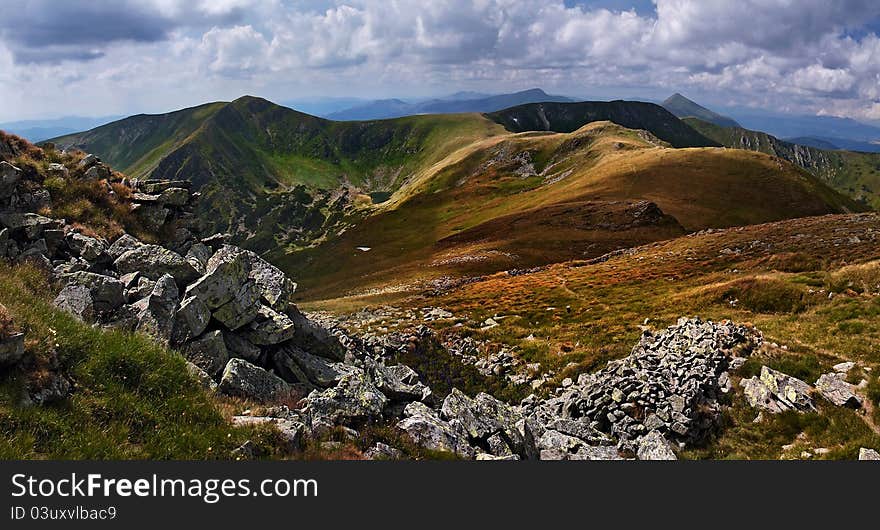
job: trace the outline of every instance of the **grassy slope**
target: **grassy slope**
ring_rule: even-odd
[[[802,449],[824,446],[833,450],[827,457],[854,458],[860,446],[880,448],[880,436],[863,421],[866,417],[880,429],[880,318],[880,247],[871,235],[880,230],[880,219],[876,215],[815,217],[700,234],[649,245],[599,263],[574,262],[559,264],[533,274],[511,277],[502,273],[431,300],[412,299],[404,304],[419,307],[427,303],[447,308],[474,323],[496,314],[506,316],[500,327],[484,332],[472,330],[474,335],[512,346],[520,357],[560,370],[557,379],[602,367],[606,361],[626,355],[641,333],[638,325],[648,317],[655,329],[673,323],[680,316],[698,314],[706,318],[753,322],[765,333],[766,340],[786,346],[768,349],[746,367],[745,373],[756,372],[764,363],[811,382],[842,359],[854,360],[874,371],[851,375],[855,383],[864,376],[871,381],[874,417],[820,403],[820,414],[775,416],[768,424],[752,425],[755,412],[738,400],[726,419],[729,428],[708,446],[690,452],[691,457],[756,458],[798,457]],[[791,443],[796,447],[783,452],[782,445]],[[828,292],[838,293],[829,300]]]
[[[333,241],[302,253],[272,256],[297,278],[307,299],[334,297],[354,289],[406,284],[430,278],[491,273],[503,269],[540,265],[569,259],[596,256],[608,251],[681,235],[682,228],[670,223],[627,230],[611,230],[600,227],[601,220],[619,214],[623,203],[649,199],[691,231],[858,209],[858,205],[838,194],[803,171],[762,154],[713,148],[693,149],[668,149],[647,134],[599,121],[570,134],[520,134],[490,139],[453,154],[448,160],[405,185],[384,208]],[[367,253],[356,250],[358,246],[372,247]],[[523,174],[524,165],[534,170]]]
[[[687,118],[683,120],[702,134],[728,147],[753,150],[781,157],[805,168],[842,193],[864,202],[874,208],[880,208],[880,154],[845,151],[832,151],[797,145],[781,140],[762,132],[738,128],[725,128],[693,118]]]
[[[193,459],[230,458],[230,451],[248,439],[261,440],[266,447],[272,447],[273,434],[267,429],[236,429],[226,421],[214,401],[187,373],[182,356],[158,346],[143,336],[95,329],[54,308],[51,303],[53,293],[43,273],[30,267],[0,264],[0,302],[8,309],[16,324],[27,332],[27,350],[43,363],[55,351],[61,366],[74,377],[75,392],[69,400],[53,405],[25,407],[18,404],[28,377],[38,377],[39,367],[27,374],[0,371],[0,459],[34,459],[49,458],[72,459]]]

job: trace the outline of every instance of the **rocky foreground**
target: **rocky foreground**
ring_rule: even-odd
[[[224,234],[201,238],[179,224],[172,241],[162,245],[146,243],[126,234],[112,242],[83,234],[77,227],[29,211],[15,191],[15,170],[3,167],[6,204],[0,216],[0,250],[6,259],[35,262],[45,267],[63,287],[54,302],[60,308],[94,325],[147,334],[182,354],[191,373],[210,391],[263,403],[260,414],[233,417],[237,425],[273,423],[295,450],[336,430],[356,438],[359,429],[370,424],[391,425],[424,449],[447,452],[471,460],[542,460],[676,459],[676,451],[705,440],[716,428],[728,394],[736,391],[731,376],[764,341],[754,327],[686,318],[662,331],[646,331],[629,356],[612,362],[598,372],[566,380],[548,397],[530,396],[518,404],[508,404],[484,392],[471,397],[454,388],[448,395],[435,395],[413,368],[392,362],[400,350],[427,351],[438,344],[430,329],[357,337],[325,318],[319,322],[306,317],[291,300],[297,285],[281,271],[253,252],[229,244]],[[846,365],[820,378],[813,386],[764,366],[760,376],[740,381],[749,404],[765,413],[812,409],[814,392],[838,406],[861,407],[857,388],[845,381]],[[137,202],[157,228],[172,219],[185,219],[195,197],[184,182],[146,181],[133,183]],[[65,398],[74,388],[59,372],[46,387],[32,391],[28,399],[37,404]],[[25,353],[21,334],[0,343],[0,364],[15,365]],[[379,444],[366,455],[373,458],[398,458],[402,453],[397,448]],[[245,458],[260,449],[248,443],[236,452]],[[865,448],[861,457],[871,459],[877,454]]]

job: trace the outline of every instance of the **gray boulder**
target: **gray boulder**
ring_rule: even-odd
[[[313,421],[321,421],[332,424],[345,424],[356,421],[364,421],[379,418],[388,402],[387,397],[376,388],[362,370],[352,370],[341,378],[337,386],[319,391],[315,389],[306,399],[307,405],[305,409],[310,415]]]
[[[403,365],[386,366],[380,363],[373,363],[370,367],[371,376],[377,387],[391,400],[400,402],[417,401],[424,401],[430,394],[430,389],[419,381],[418,374],[410,367]]]
[[[256,284],[265,303],[270,307],[279,311],[284,311],[287,307],[290,298],[296,290],[297,285],[292,281],[279,269],[266,261],[253,252],[249,251],[243,251],[249,262],[249,276]]]
[[[820,376],[815,384],[816,390],[826,399],[835,405],[856,408],[860,408],[862,404],[862,400],[855,392],[855,386],[845,381],[846,373],[828,373]]]
[[[157,200],[161,203],[177,207],[183,207],[189,202],[190,196],[189,190],[183,188],[173,187],[169,187],[161,192]]]
[[[80,319],[87,322],[94,322],[118,308],[124,303],[123,283],[115,278],[88,272],[81,271],[63,275],[66,285],[54,300],[55,306],[76,316]]]
[[[124,234],[111,244],[107,252],[113,260],[117,259],[128,251],[133,250],[144,245],[144,244],[129,234]]]
[[[338,338],[328,329],[309,319],[291,303],[285,313],[293,322],[295,326],[295,333],[292,341],[299,347],[316,355],[339,361],[345,360],[346,350]]]
[[[219,377],[226,366],[229,359],[221,331],[211,331],[192,341],[185,344],[181,347],[181,352],[187,360],[193,363],[213,378]]]
[[[437,413],[420,402],[413,402],[408,404],[404,410],[404,419],[397,423],[397,428],[407,433],[414,443],[430,450],[454,453],[465,458],[473,458],[475,454],[474,448],[469,445],[466,433],[440,418]]]
[[[0,199],[7,199],[13,195],[16,187],[22,176],[22,171],[17,167],[5,161],[0,161]]]
[[[441,417],[448,421],[457,420],[471,439],[485,439],[502,429],[499,423],[495,418],[480,412],[475,401],[454,387],[449,395],[444,399],[441,409]]]
[[[115,260],[114,265],[119,273],[124,274],[138,271],[148,278],[155,280],[168,273],[181,285],[187,284],[199,276],[197,272],[181,255],[157,245],[141,245],[125,252]]]
[[[277,312],[266,306],[259,306],[258,313],[256,319],[249,324],[243,331],[243,336],[254,344],[263,346],[280,344],[293,338],[296,332],[295,325],[290,318],[283,314]]]
[[[308,431],[307,426],[301,422],[290,418],[282,418],[267,416],[234,416],[232,419],[232,425],[238,427],[261,425],[271,425],[276,428],[290,449],[297,450],[303,447]]]
[[[73,253],[89,262],[93,263],[105,256],[108,248],[107,244],[101,240],[83,235],[79,233],[73,233],[68,236],[67,241],[68,246]]]
[[[218,387],[218,392],[231,396],[251,399],[262,402],[266,402],[285,396],[290,390],[289,385],[281,379],[273,374],[242,359],[230,359],[226,365]]]
[[[188,373],[205,389],[211,391],[216,391],[217,387],[217,383],[210,377],[210,375],[197,365],[189,361],[186,361],[186,368]]]
[[[257,317],[259,310],[259,302],[260,296],[256,284],[252,281],[247,281],[235,292],[231,300],[214,310],[213,315],[216,320],[220,322],[228,329],[234,331],[253,321]]]
[[[678,460],[669,443],[663,435],[657,431],[652,431],[641,438],[638,443],[637,456],[639,460]]]
[[[592,446],[577,438],[548,428],[539,438],[536,442],[541,460],[621,460],[616,446],[609,445]]]
[[[54,300],[53,304],[60,309],[72,314],[81,320],[87,322],[92,322],[97,320],[98,315],[89,288],[82,285],[66,285],[59,293]]]
[[[250,270],[248,261],[243,253],[237,251],[234,247],[224,246],[211,257],[206,264],[204,275],[187,288],[187,296],[195,296],[202,300],[210,309],[215,310],[233,299],[247,280]]]
[[[298,374],[304,374],[307,380],[301,382],[309,382],[320,387],[329,387],[337,384],[346,372],[336,367],[322,358],[312,355],[293,346],[288,346],[277,351],[273,356],[273,362],[283,376],[286,371],[298,379]],[[296,366],[291,366],[293,362]]]
[[[50,163],[47,168],[47,173],[49,177],[60,178],[65,179],[69,177],[69,171],[65,165],[58,163]]]
[[[174,313],[172,331],[172,341],[176,343],[182,343],[193,339],[203,333],[207,327],[210,321],[211,315],[210,311],[202,301],[195,297],[190,297],[184,299]]]
[[[185,258],[201,275],[204,275],[206,271],[208,261],[212,255],[212,251],[205,245],[201,243],[195,243],[190,246],[186,253]]]
[[[61,229],[64,224],[64,220],[52,219],[33,213],[0,213],[0,223],[11,231],[11,237],[23,237],[29,240],[36,240],[42,237],[44,231],[48,229]]]
[[[25,354],[25,333],[16,333],[0,339],[0,366],[9,366],[14,365],[21,361]]]
[[[103,164],[99,163],[94,165],[85,171],[82,177],[87,180],[98,180],[109,179],[112,175],[110,168]]]
[[[136,311],[138,323],[136,329],[149,335],[163,342],[169,342],[173,329],[175,310],[178,304],[179,291],[173,277],[168,273],[158,279],[150,295],[132,304],[132,308]]]
[[[78,168],[86,169],[91,167],[100,162],[100,158],[93,154],[88,154],[82,158],[77,164]]]
[[[258,364],[262,351],[260,347],[253,344],[235,332],[224,331],[223,336],[230,358],[240,358],[248,361],[252,363]]]
[[[137,187],[145,193],[152,194],[160,194],[166,190],[172,188],[183,188],[188,189],[190,186],[190,182],[183,180],[148,179],[139,182]]]
[[[773,413],[777,413],[789,410],[795,410],[802,411],[815,409],[810,393],[812,389],[807,383],[763,365],[760,376],[748,379],[742,379],[741,384],[746,398],[750,406]]]

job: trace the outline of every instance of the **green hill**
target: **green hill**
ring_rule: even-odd
[[[880,207],[880,153],[869,153],[835,150],[826,150],[785,141],[763,132],[734,127],[722,127],[694,118],[686,118],[682,120],[705,136],[727,147],[761,152],[779,157],[803,168],[841,192],[876,209]]]

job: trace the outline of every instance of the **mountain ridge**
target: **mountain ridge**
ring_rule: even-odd
[[[485,95],[475,93],[459,92],[444,98],[437,98],[414,103],[408,103],[399,99],[391,99],[377,100],[372,102],[329,114],[326,118],[341,121],[388,119],[411,115],[477,112],[491,112],[522,104],[536,102],[574,102],[570,97],[549,95],[539,87],[509,94]]]

